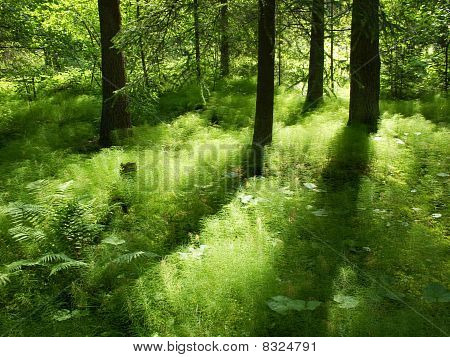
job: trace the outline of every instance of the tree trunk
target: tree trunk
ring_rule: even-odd
[[[36,100],[37,96],[36,88],[35,77],[33,76],[31,81],[32,85],[33,96],[33,100]]]
[[[351,79],[349,120],[348,125],[365,125],[372,132],[376,131],[380,113],[379,108],[380,84],[380,71],[379,34],[379,0],[353,0],[351,35],[350,73]]]
[[[258,70],[257,89],[256,108],[254,132],[252,145],[254,157],[254,165],[252,174],[258,176],[263,175],[264,147],[272,142],[273,115],[274,99],[274,79],[275,53],[275,0],[259,0],[258,48]]]
[[[221,76],[224,77],[229,75],[230,58],[229,49],[229,44],[228,27],[229,23],[228,16],[228,0],[220,0],[221,6],[220,17],[221,37],[220,50],[221,72]]]
[[[144,83],[147,88],[149,87],[149,79],[146,61],[145,54],[143,47],[143,39],[141,33],[139,35],[139,46],[140,56],[143,73]],[[141,18],[140,11],[141,9],[139,0],[136,0],[136,18],[137,22],[140,22]]]
[[[282,30],[281,16],[277,16],[278,24],[278,26],[277,24],[279,30],[276,29],[277,33],[277,41],[276,39],[277,44],[278,64],[278,86],[281,86],[282,82],[282,40],[281,35],[282,33],[281,28]]]
[[[195,48],[196,71],[197,81],[198,84],[203,108],[206,104],[206,100],[204,94],[203,81],[201,67],[201,63],[200,40],[200,30],[199,9],[199,5],[198,0],[193,0],[193,6],[194,26]]]
[[[102,66],[102,85],[103,97],[102,114],[100,126],[100,138],[99,142],[101,146],[107,147],[112,145],[112,131],[117,129],[121,130],[126,134],[128,128],[131,128],[130,114],[127,110],[128,102],[127,96],[123,93],[116,94],[113,92],[123,89],[126,83],[125,67],[123,54],[118,50],[113,47],[113,38],[120,30],[121,24],[120,7],[119,0],[98,0],[101,38]]]
[[[323,87],[324,65],[324,0],[313,0],[312,6],[311,29],[310,56],[309,66],[308,89],[303,111],[305,112],[315,108],[323,102]]]
[[[199,18],[199,9],[198,0],[193,0],[193,7],[194,25],[195,47],[196,70],[197,80],[200,85],[201,82],[201,65],[200,44],[200,39]]]
[[[334,0],[330,0],[330,78],[331,90],[334,95],[335,91],[335,87],[334,70],[335,72],[334,63]]]
[[[448,42],[445,49],[445,74],[444,85],[444,89],[445,93],[448,93],[449,73],[449,70],[448,72],[449,66],[449,50],[450,42]]]

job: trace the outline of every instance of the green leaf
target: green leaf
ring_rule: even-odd
[[[3,286],[7,285],[10,281],[9,276],[8,274],[0,273],[0,286]]]
[[[311,301],[307,301],[306,304],[306,310],[308,310],[312,311],[316,309],[316,308],[322,304],[322,302],[318,301],[314,301],[315,300]]]
[[[46,255],[45,255],[38,259],[37,263],[44,264],[58,262],[67,262],[73,260],[66,255],[62,253],[55,254],[51,253]]]
[[[333,300],[338,303],[340,308],[346,309],[350,309],[354,308],[359,304],[359,300],[356,297],[339,294],[335,295]]]
[[[289,298],[285,296],[276,296],[267,301],[266,303],[270,309],[282,315],[286,315],[290,311],[301,311],[308,310],[313,311],[322,303],[318,301],[314,301],[294,300]]]
[[[246,204],[250,203],[253,199],[253,196],[252,195],[248,195],[242,194],[237,197],[240,199],[241,203]]]
[[[73,261],[64,262],[56,265],[51,269],[50,276],[51,276],[57,273],[57,272],[64,271],[74,268],[79,268],[86,267],[88,264],[84,262],[80,261],[72,260]]]
[[[328,216],[328,214],[325,209],[318,209],[320,210],[313,211],[312,214],[318,217],[324,217]]]
[[[39,265],[40,263],[35,261],[27,260],[20,260],[11,263],[5,266],[6,270],[11,273],[15,272],[20,271],[25,267],[31,267]]]
[[[57,311],[53,314],[52,319],[59,322],[65,321],[74,318],[78,318],[86,315],[86,313],[82,311],[76,309],[71,311],[66,309],[62,309]]]
[[[302,185],[308,189],[313,190],[317,188],[317,186],[315,184],[311,183],[305,183]]]
[[[270,309],[280,314],[285,315],[289,310],[288,305],[287,307],[288,302],[290,299],[286,297],[282,296],[276,296],[267,301],[266,303]]]
[[[112,235],[102,240],[102,243],[117,246],[125,243],[125,240],[121,239],[115,235]]]
[[[128,253],[124,254],[113,260],[114,263],[119,263],[117,264],[126,263],[130,263],[134,260],[143,257],[155,258],[159,256],[158,255],[154,253],[141,251],[137,251],[137,252]]]
[[[424,299],[431,302],[442,302],[440,303],[450,302],[450,292],[448,289],[441,285],[436,283],[432,283],[425,287],[423,294]]]

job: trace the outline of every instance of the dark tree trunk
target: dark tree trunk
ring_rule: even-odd
[[[206,101],[204,94],[203,80],[202,76],[201,63],[200,40],[200,29],[199,6],[199,0],[193,0],[193,8],[194,26],[195,48],[196,73],[202,104],[201,107],[205,107]]]
[[[200,85],[201,82],[201,65],[200,44],[200,39],[199,18],[199,7],[198,0],[193,0],[193,7],[194,25],[195,47],[196,71],[197,79],[197,80]]]
[[[229,47],[229,42],[228,27],[229,23],[228,16],[228,0],[220,0],[221,6],[220,16],[221,38],[220,49],[221,71],[221,76],[224,77],[229,75],[230,58]]]
[[[334,65],[334,16],[334,0],[331,0],[330,3],[330,74],[331,90],[334,95],[335,91],[335,83],[334,74],[335,70]]]
[[[144,82],[145,86],[149,88],[149,79],[146,61],[145,54],[143,46],[143,39],[141,34],[139,34],[139,47],[141,63],[143,72]],[[136,18],[137,22],[140,22],[141,18],[141,13],[140,15],[141,9],[139,0],[136,0]]]
[[[351,79],[350,98],[349,125],[364,125],[372,132],[376,131],[379,117],[380,75],[379,32],[379,0],[353,0],[351,39],[350,71]]]
[[[311,29],[310,56],[309,66],[308,89],[306,99],[304,106],[304,112],[315,108],[320,105],[323,99],[324,53],[324,0],[313,0],[312,6]]]
[[[122,89],[126,83],[125,67],[123,54],[118,50],[113,47],[113,38],[119,32],[121,25],[120,7],[119,0],[98,0],[101,38],[102,66],[102,79],[103,97],[102,114],[100,126],[100,145],[104,147],[112,146],[112,130],[121,130],[126,134],[128,128],[131,128],[131,124],[130,115],[127,109],[128,100],[126,95],[122,93],[115,95],[115,91]]]
[[[277,26],[276,30],[277,34],[277,41],[276,39],[277,44],[278,64],[278,86],[281,86],[282,82],[282,40],[281,35],[282,33],[281,28],[282,30],[281,16],[277,16],[278,23]]]
[[[255,122],[253,140],[254,165],[252,174],[259,176],[263,174],[263,161],[264,147],[272,142],[273,115],[274,99],[274,79],[275,53],[275,0],[259,0],[258,48],[258,68],[257,91]]]
[[[36,100],[37,96],[36,88],[35,77],[33,76],[31,81],[32,85],[33,97],[34,100]]]
[[[445,50],[445,74],[444,85],[444,89],[445,93],[448,93],[449,74],[449,70],[448,72],[449,66],[449,50],[450,42],[448,43],[447,44]]]

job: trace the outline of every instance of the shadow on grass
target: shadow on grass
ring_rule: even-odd
[[[426,119],[436,123],[443,123],[450,124],[450,117],[448,113],[450,112],[450,98],[445,98],[444,96],[436,95],[414,100],[385,100],[381,101],[381,110],[382,112],[386,111],[395,114],[400,114],[407,117],[419,114],[423,115]]]
[[[302,212],[306,217],[298,217],[296,226],[286,243],[285,259],[290,270],[285,272],[285,279],[291,281],[283,295],[304,300],[317,300],[324,303],[314,312],[291,313],[288,317],[276,319],[273,328],[268,332],[272,335],[303,336],[410,336],[445,335],[446,317],[444,304],[431,304],[424,302],[420,290],[432,281],[438,281],[445,284],[438,272],[442,272],[445,250],[440,239],[439,227],[431,229],[415,220],[408,223],[408,213],[414,204],[408,202],[409,187],[405,188],[395,180],[387,180],[379,187],[373,179],[369,180],[372,152],[369,136],[364,131],[353,128],[344,128],[331,143],[328,162],[322,171],[313,206]],[[346,301],[354,306],[346,308],[335,300]],[[422,175],[419,171],[413,170],[416,179]],[[428,199],[424,197],[421,203],[415,203],[416,207]],[[426,259],[428,268],[422,268]],[[432,265],[437,273],[429,271]],[[389,163],[397,166],[398,161]]]
[[[322,302],[321,306],[313,312],[293,313],[287,317],[275,317],[272,327],[268,330],[268,334],[279,336],[328,336],[336,334],[332,329],[329,319],[329,310],[335,291],[335,280],[341,266],[348,264],[346,260],[356,260],[352,255],[359,255],[359,232],[364,229],[363,222],[358,220],[358,199],[362,179],[368,173],[370,157],[369,152],[369,138],[366,130],[344,127],[330,145],[328,163],[322,172],[314,202],[307,210],[301,212],[285,245],[290,248],[284,252],[284,260],[294,262],[298,269],[284,272],[289,283],[285,295],[295,296],[305,300],[317,300]]]

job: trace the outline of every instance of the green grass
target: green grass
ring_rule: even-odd
[[[234,79],[219,84],[216,92],[212,92],[205,109],[180,114],[184,110],[191,110],[196,101],[194,93],[177,102],[176,96],[167,95],[160,103],[161,120],[134,128],[134,135],[120,147],[96,152],[94,142],[100,103],[96,97],[55,95],[28,105],[10,96],[3,95],[0,133],[5,133],[0,152],[2,164],[0,171],[0,273],[8,278],[0,287],[0,335],[74,335],[245,336],[278,335],[369,336],[433,336],[449,334],[448,303],[427,301],[424,289],[432,283],[447,286],[449,277],[448,206],[448,178],[440,174],[449,172],[448,129],[441,106],[429,105],[406,112],[401,103],[383,103],[383,116],[379,132],[369,137],[358,130],[345,128],[347,99],[328,100],[321,109],[303,118],[300,114],[303,99],[295,92],[279,88],[276,97],[274,145],[268,150],[265,179],[245,179],[246,148],[250,141],[254,107],[255,80]],[[322,302],[315,310],[289,311],[284,316],[270,309],[266,302],[275,296]],[[81,264],[50,275],[58,262],[39,263],[39,258],[48,253],[64,253]],[[120,175],[121,163],[136,162],[136,175]],[[344,295],[357,305],[345,310],[334,299]],[[6,265],[22,259],[29,265],[12,272]],[[18,242],[14,235],[18,228],[28,238]],[[36,241],[39,231],[46,237]],[[181,115],[170,119],[171,112]]]

